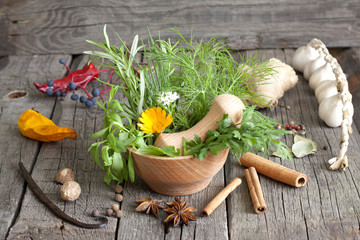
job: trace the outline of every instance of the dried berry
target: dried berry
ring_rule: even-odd
[[[53,80],[49,80],[48,82],[47,80],[47,85],[48,87],[52,87],[54,85],[54,81]]]
[[[94,217],[96,217],[100,215],[98,210],[93,210],[92,215]]]
[[[122,195],[118,193],[117,195],[116,193],[114,200],[118,202],[121,202],[123,199],[123,195]]]
[[[60,58],[59,61],[60,64],[65,64],[66,63],[66,59],[64,58]]]
[[[114,188],[114,192],[117,193],[121,193],[123,191],[123,187],[120,185],[115,185]]]
[[[113,209],[109,208],[107,208],[106,211],[106,215],[108,216],[112,216],[114,212]]]
[[[76,101],[80,98],[79,97],[77,94],[72,94],[71,96],[71,100]]]
[[[85,104],[87,107],[91,107],[95,104],[91,101],[93,100],[87,100],[86,99]]]
[[[48,88],[46,89],[46,93],[48,96],[52,96],[53,94],[53,90],[50,88]]]
[[[112,210],[115,211],[119,210],[120,207],[119,204],[113,204],[111,207]]]
[[[117,210],[116,212],[115,210],[115,217],[117,218],[121,218],[123,216],[123,212],[121,210]]]

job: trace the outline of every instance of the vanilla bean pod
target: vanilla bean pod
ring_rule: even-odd
[[[33,179],[22,163],[20,161],[19,166],[21,171],[24,178],[28,184],[29,187],[38,199],[42,202],[57,216],[63,220],[69,223],[82,228],[93,229],[104,227],[108,224],[108,219],[104,217],[96,217],[95,219],[102,222],[95,224],[90,224],[81,222],[71,217],[65,213],[52,202],[42,191]]]

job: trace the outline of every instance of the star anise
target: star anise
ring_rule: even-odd
[[[149,214],[151,212],[157,218],[159,218],[159,209],[163,209],[164,207],[160,205],[162,202],[162,200],[158,200],[154,199],[154,200],[150,197],[148,198],[135,201],[135,203],[139,204],[139,205],[136,209],[136,211],[142,212],[146,212],[146,214]]]
[[[171,208],[164,209],[164,211],[170,214],[165,220],[164,222],[167,223],[173,220],[175,228],[181,222],[185,223],[188,227],[190,219],[192,221],[196,221],[196,218],[192,213],[196,211],[196,209],[188,206],[187,202],[186,201],[182,202],[181,201],[178,197],[175,197],[173,201],[169,203],[165,203]]]

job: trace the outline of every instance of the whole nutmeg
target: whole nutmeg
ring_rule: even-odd
[[[81,188],[79,184],[77,182],[73,181],[66,181],[60,189],[61,198],[66,201],[72,201],[76,200],[79,196],[81,192]]]
[[[123,191],[123,187],[120,185],[115,185],[114,188],[114,192],[117,193],[121,193]]]
[[[72,170],[68,168],[64,168],[60,170],[59,170],[57,174],[56,175],[56,182],[63,184],[67,181],[74,181],[75,179],[75,178],[74,174]]]
[[[112,210],[115,211],[119,210],[119,205],[117,204],[113,204],[111,207]]]
[[[119,194],[116,194],[114,198],[115,201],[120,202],[123,200],[123,195]]]
[[[115,210],[115,217],[117,218],[121,218],[123,216],[123,212],[121,210],[117,210],[116,212]]]

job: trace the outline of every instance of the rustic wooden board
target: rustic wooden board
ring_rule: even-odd
[[[64,53],[77,54],[92,48],[85,44],[85,39],[89,39],[103,42],[102,27],[106,23],[113,42],[116,42],[114,32],[118,32],[121,37],[129,43],[137,33],[144,38],[148,37],[147,30],[148,26],[155,36],[160,31],[164,39],[174,35],[164,29],[178,27],[187,38],[191,29],[198,39],[207,38],[218,35],[226,39],[230,46],[240,49],[297,47],[305,44],[314,37],[322,39],[329,47],[360,46],[358,35],[360,31],[358,15],[360,4],[357,0],[345,1],[338,0],[328,1],[276,1],[265,0],[249,1],[215,1],[211,0],[199,2],[195,1],[130,1],[111,1],[101,2],[93,0],[86,1],[45,1],[37,0],[35,1],[17,1],[0,11],[0,22],[6,23],[0,32],[1,41],[0,55],[17,54],[31,54],[36,53],[47,54]]]
[[[42,144],[40,152],[33,170],[33,176],[46,195],[64,211],[71,216],[83,222],[94,222],[90,215],[93,210],[97,209],[104,215],[106,207],[111,207],[113,195],[110,190],[103,181],[104,173],[91,159],[90,155],[87,150],[93,141],[90,139],[89,135],[100,129],[102,125],[102,116],[98,107],[88,108],[79,102],[70,101],[70,96],[68,96],[62,101],[57,100],[54,110],[53,117],[59,126],[66,126],[77,130],[79,135],[76,141],[68,139],[58,142]],[[12,228],[9,235],[9,239],[16,239],[17,237],[39,239],[61,239],[65,238],[90,239],[108,239],[113,238],[116,230],[117,223],[117,219],[113,218],[109,218],[109,223],[105,228],[98,230],[85,230],[71,225],[54,216],[43,204],[36,200],[31,191],[27,191],[22,204],[22,209],[16,223]],[[60,199],[59,190],[61,186],[55,182],[55,176],[58,171],[65,167],[70,168],[74,170],[76,181],[82,186],[82,193],[78,200],[74,202],[65,202]],[[73,62],[72,66],[73,70],[81,68],[88,61],[88,57],[80,57]]]
[[[287,161],[281,161],[277,158],[271,157],[274,161],[292,169],[305,173],[308,177],[308,183],[305,187],[297,189],[275,181],[260,175],[260,180],[268,207],[266,215],[256,215],[253,210],[246,183],[242,186],[241,195],[234,195],[228,199],[229,205],[230,236],[235,238],[241,235],[244,239],[264,238],[275,239],[349,239],[359,237],[359,199],[358,184],[360,183],[358,175],[359,169],[359,134],[354,123],[354,133],[351,137],[348,155],[350,160],[350,168],[343,172],[333,172],[329,170],[327,161],[339,152],[340,129],[327,128],[317,115],[317,102],[313,93],[300,73],[299,82],[294,89],[289,90],[280,103],[290,106],[290,110],[279,106],[272,110],[264,111],[267,115],[285,124],[291,121],[306,124],[306,137],[313,139],[318,144],[318,152],[314,155],[299,159],[295,159],[291,162]],[[276,57],[290,64],[293,50],[277,51],[268,50],[261,53],[262,57]],[[233,162],[226,164],[226,174],[230,179],[234,176],[243,176],[243,170],[238,168],[235,163],[237,159],[233,158]],[[293,142],[293,136],[289,135],[284,138],[290,147]],[[325,145],[328,150],[323,150]]]
[[[9,228],[14,222],[20,209],[25,189],[24,181],[19,171],[18,164],[21,160],[27,169],[32,169],[41,146],[39,142],[23,137],[17,127],[17,121],[20,115],[28,109],[33,107],[44,115],[50,117],[52,113],[54,105],[54,99],[46,97],[35,89],[32,82],[35,81],[50,79],[63,76],[66,70],[57,63],[60,56],[37,56],[19,57],[15,56],[0,58],[0,80],[1,84],[0,95],[1,96],[0,105],[1,110],[0,115],[0,130],[1,134],[0,143],[0,150],[2,157],[0,161],[0,214],[2,217],[0,221],[0,239],[4,239],[7,233]],[[19,90],[25,90],[28,95],[22,98],[9,98],[8,94]],[[64,56],[69,60],[70,56]]]
[[[360,122],[360,107],[359,109],[360,103],[360,72],[359,68],[360,64],[360,48],[349,48],[348,50],[342,51],[336,55],[339,62],[343,70],[347,77],[349,84],[349,89],[353,96],[353,104],[355,108],[353,120],[359,130]]]
[[[125,216],[121,219],[109,218],[109,224],[105,229],[85,230],[63,222],[45,208],[28,189],[24,193],[23,182],[18,172],[16,163],[1,161],[1,189],[8,194],[1,198],[8,205],[1,205],[0,209],[11,216],[3,228],[6,234],[12,222],[17,218],[8,235],[8,239],[129,239],[304,239],[358,239],[360,214],[359,201],[360,165],[358,161],[360,152],[360,138],[357,124],[353,124],[354,133],[351,137],[348,155],[350,167],[344,172],[333,172],[328,169],[327,161],[339,152],[340,129],[327,128],[317,117],[317,102],[307,83],[299,73],[300,81],[296,87],[288,92],[280,102],[291,107],[290,111],[280,105],[271,111],[266,109],[263,113],[284,123],[292,121],[304,123],[307,130],[306,136],[314,140],[318,146],[318,152],[314,155],[288,162],[275,158],[271,159],[288,167],[307,174],[309,181],[305,187],[295,188],[279,183],[260,175],[260,179],[268,209],[266,215],[255,215],[243,172],[244,168],[239,165],[235,156],[230,156],[224,168],[214,178],[209,187],[199,193],[180,198],[188,201],[198,210],[196,214],[199,219],[188,227],[171,228],[170,234],[165,235],[162,222],[167,214],[162,212],[159,219],[135,211],[137,199],[152,197],[168,202],[172,200],[172,196],[165,196],[152,192],[141,179],[136,178],[135,183],[124,183],[124,201],[120,204]],[[20,158],[26,163],[27,168],[33,167],[32,175],[49,197],[68,214],[83,221],[92,222],[90,215],[92,210],[98,209],[102,212],[113,203],[114,192],[103,182],[104,172],[92,161],[87,149],[93,141],[88,137],[92,133],[100,129],[102,124],[102,114],[97,107],[88,109],[78,102],[70,101],[69,96],[63,101],[57,101],[34,91],[30,103],[13,104],[2,101],[1,123],[6,115],[13,127],[1,125],[2,130],[12,136],[11,141],[3,140],[0,151],[6,155],[6,159],[16,159],[17,145],[22,146]],[[31,83],[36,78],[43,82],[47,79],[53,79],[65,74],[64,69],[57,63],[59,56],[6,57],[0,60],[0,71],[8,73],[0,76],[0,81],[5,84],[1,91],[10,90],[15,81],[19,88],[33,89]],[[13,137],[16,131],[15,118],[20,104],[24,109],[30,105],[38,106],[59,125],[71,127],[79,131],[78,141],[66,140],[55,143],[45,143],[36,148],[35,141],[25,139],[17,133],[17,138]],[[76,178],[82,187],[82,194],[78,200],[72,203],[64,203],[59,197],[58,191],[61,186],[54,182],[55,173],[62,167],[71,167],[75,172]],[[242,177],[243,183],[207,218],[199,217],[200,210],[234,177]],[[260,53],[263,58],[276,57],[289,63],[294,50],[265,50]],[[80,68],[87,61],[87,57],[77,56],[72,61],[72,69]],[[8,176],[10,176],[17,188],[8,188]],[[289,146],[293,143],[292,135],[284,137]],[[26,82],[19,81],[14,75],[25,76]],[[12,202],[21,207],[8,209]],[[20,143],[13,146],[10,142]],[[72,59],[67,56],[68,62]],[[17,217],[16,211],[20,211]]]

